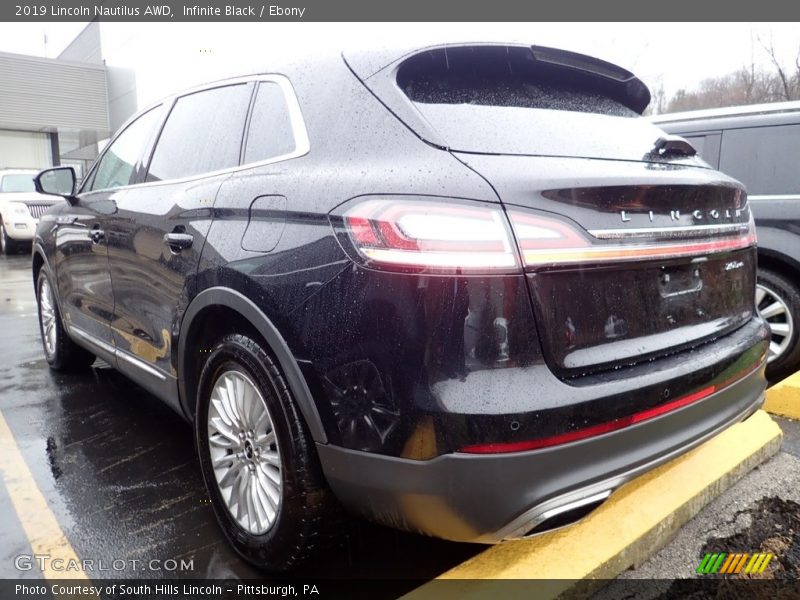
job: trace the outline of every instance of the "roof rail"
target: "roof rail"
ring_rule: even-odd
[[[661,123],[681,121],[688,121],[702,119],[764,114],[772,114],[784,112],[791,112],[800,111],[800,101],[790,101],[786,102],[765,103],[688,111],[655,115],[650,117],[651,121],[655,123]]]

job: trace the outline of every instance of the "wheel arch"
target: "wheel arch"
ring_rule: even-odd
[[[800,274],[800,263],[785,254],[766,248],[758,248],[758,268],[762,268],[776,272],[790,278],[797,278]]]
[[[304,376],[287,343],[276,327],[254,302],[238,291],[223,287],[211,287],[196,296],[188,306],[182,318],[178,343],[178,384],[182,407],[188,419],[194,420],[196,404],[196,392],[199,369],[193,368],[189,356],[193,349],[191,345],[203,339],[202,332],[209,316],[217,316],[221,310],[233,324],[249,327],[256,331],[280,365],[292,395],[296,400],[314,441],[318,443],[327,443],[327,437],[318,411]]]
[[[42,268],[46,268],[52,279],[52,284],[54,295],[58,308],[59,312],[63,315],[60,296],[58,289],[56,278],[56,274],[52,268],[46,252],[40,242],[34,241],[32,248],[31,273],[34,289],[34,293],[38,296],[38,292],[37,287],[39,274]]]
[[[33,282],[35,288],[37,283],[39,273],[41,269],[45,264],[46,260],[43,253],[40,249],[34,246],[32,257],[32,265],[31,263]]]

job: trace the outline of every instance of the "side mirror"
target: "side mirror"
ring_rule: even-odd
[[[77,200],[75,195],[76,189],[76,176],[73,167],[57,167],[41,171],[34,179],[35,189],[39,193],[64,197],[70,204],[74,204]]]

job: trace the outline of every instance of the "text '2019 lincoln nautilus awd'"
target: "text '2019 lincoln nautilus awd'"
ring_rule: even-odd
[[[548,48],[503,44],[472,44],[337,54],[207,85],[159,101],[133,117],[110,142],[77,190],[71,169],[45,170],[36,180],[38,191],[63,194],[68,201],[42,216],[34,243],[33,264],[44,351],[53,369],[84,367],[99,356],[193,422],[202,470],[221,528],[243,558],[272,570],[290,569],[317,547],[337,506],[391,526],[453,540],[491,542],[531,535],[578,519],[631,477],[683,452],[758,409],[763,399],[768,330],[754,310],[756,239],[744,188],[708,166],[684,139],[668,135],[640,117],[651,95],[633,74],[598,59]]]

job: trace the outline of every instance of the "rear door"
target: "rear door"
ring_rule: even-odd
[[[171,402],[176,402],[176,372],[172,363],[172,336],[179,308],[187,302],[186,287],[192,284],[206,235],[211,224],[213,203],[221,184],[239,164],[243,133],[253,85],[250,81],[211,88],[178,97],[171,108],[152,152],[144,182],[113,198],[113,214],[109,216],[106,231],[109,247],[109,264],[116,302],[112,326],[114,342],[119,350],[120,369],[127,372],[150,390]]]

